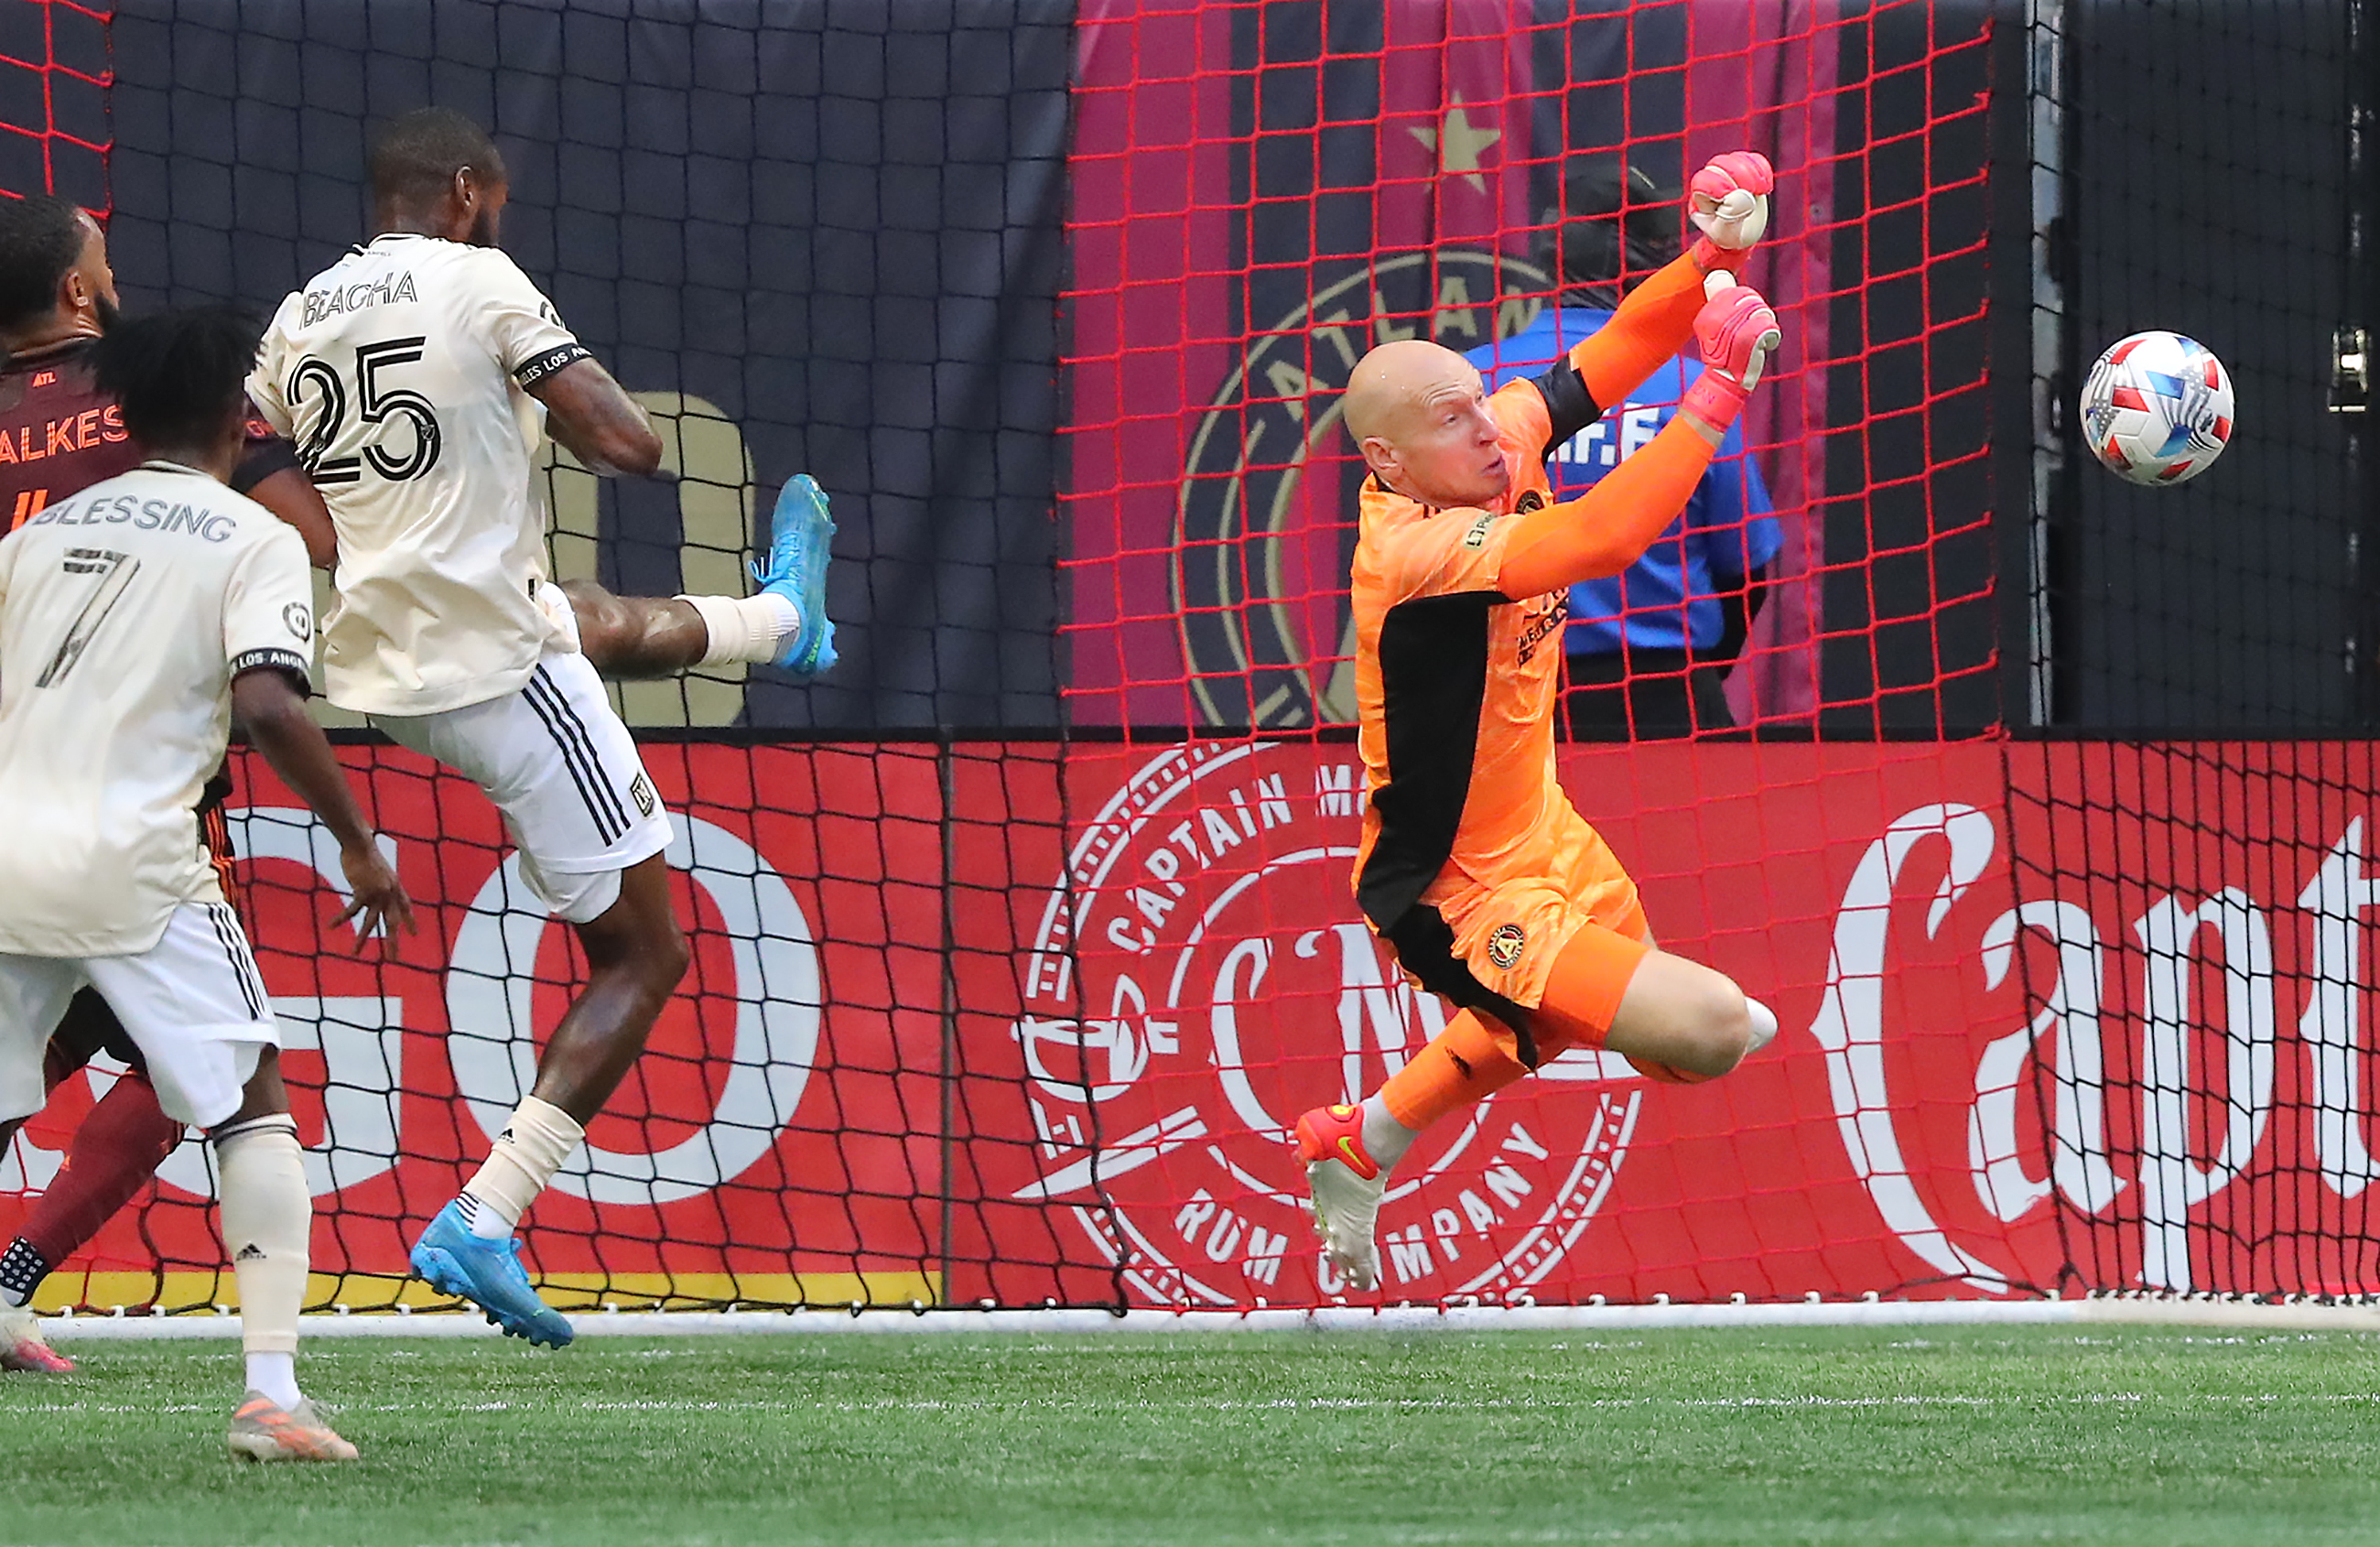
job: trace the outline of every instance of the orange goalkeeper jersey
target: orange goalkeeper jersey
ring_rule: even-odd
[[[1583,824],[1556,781],[1552,726],[1567,592],[1509,599],[1496,582],[1517,517],[1550,501],[1544,462],[1555,428],[1538,382],[1524,378],[1506,384],[1488,402],[1512,477],[1493,508],[1431,509],[1367,478],[1363,487],[1350,597],[1355,627],[1359,741],[1367,797],[1355,874],[1356,899],[1373,926],[1387,934],[1415,903],[1435,901],[1464,885],[1551,873],[1564,835]]]

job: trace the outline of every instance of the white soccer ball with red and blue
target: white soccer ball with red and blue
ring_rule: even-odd
[[[2224,450],[2233,429],[2233,389],[2228,373],[2215,353],[2192,339],[2168,331],[2149,331],[2128,335],[2102,353],[2090,371],[2082,396],[2082,421],[2086,445],[2104,466],[2131,482],[2152,486],[2176,484],[2202,473]]]

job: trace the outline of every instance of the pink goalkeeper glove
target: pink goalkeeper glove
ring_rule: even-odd
[[[1738,150],[1716,157],[1694,177],[1690,185],[1689,212],[1694,224],[1703,234],[1694,249],[1697,265],[1706,272],[1738,267],[1743,255],[1755,246],[1767,229],[1775,178],[1770,162],[1758,152]]]
[[[1706,280],[1706,301],[1694,323],[1697,347],[1706,369],[1685,394],[1682,406],[1722,435],[1737,416],[1762,374],[1768,353],[1782,343],[1778,314],[1755,290],[1734,283],[1732,275],[1718,270]]]

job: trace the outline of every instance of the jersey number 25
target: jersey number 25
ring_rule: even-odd
[[[392,455],[377,439],[360,447],[360,455],[329,456],[345,430],[348,402],[347,386],[334,368],[319,356],[306,356],[291,371],[286,391],[293,408],[310,393],[320,398],[319,417],[298,448],[298,457],[318,485],[358,482],[363,464],[385,480],[400,481],[422,477],[436,464],[441,450],[441,432],[431,402],[419,393],[383,383],[382,373],[422,359],[426,338],[413,335],[360,347],[355,352],[357,409],[361,425],[379,428],[395,417],[412,421],[412,446],[403,455]]]

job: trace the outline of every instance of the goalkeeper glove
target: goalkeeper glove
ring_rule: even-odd
[[[1737,151],[1716,157],[1692,178],[1688,209],[1694,224],[1703,234],[1694,249],[1696,264],[1706,272],[1734,268],[1765,234],[1769,219],[1769,198],[1776,177],[1768,159],[1755,152]]]
[[[1684,395],[1682,407],[1722,435],[1731,424],[1763,373],[1767,355],[1782,342],[1777,312],[1755,290],[1734,283],[1733,276],[1723,270],[1712,273],[1706,281],[1706,301],[1694,321],[1694,334],[1705,370]]]

